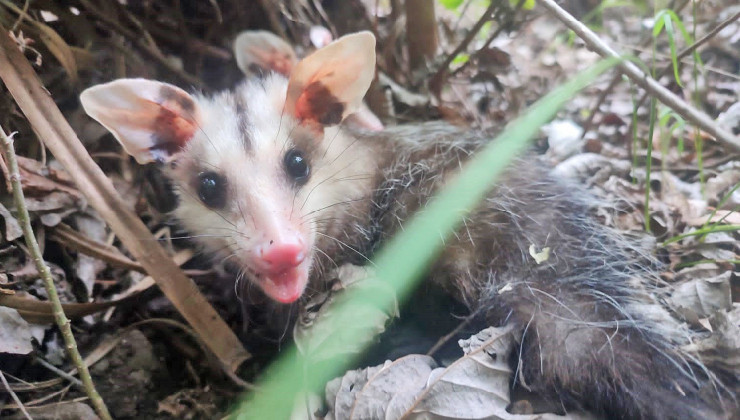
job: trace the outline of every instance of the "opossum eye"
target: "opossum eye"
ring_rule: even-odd
[[[309,165],[307,160],[299,150],[295,149],[291,149],[284,155],[284,165],[287,173],[297,184],[302,185],[307,181],[310,170]]]
[[[224,207],[226,202],[226,179],[218,173],[212,172],[206,172],[199,175],[197,187],[198,197],[207,207],[219,209]]]

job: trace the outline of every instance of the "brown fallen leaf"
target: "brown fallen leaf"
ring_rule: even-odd
[[[696,227],[702,226],[706,223],[738,224],[740,224],[740,212],[734,211],[721,210],[717,210],[715,214],[709,213],[703,216],[697,217],[687,220],[687,223],[689,226]]]
[[[330,410],[325,419],[349,419],[382,418],[390,420],[399,419],[468,419],[475,418],[515,420],[576,419],[592,419],[584,413],[574,413],[564,416],[547,413],[532,415],[511,414],[506,409],[510,402],[509,385],[512,373],[507,361],[515,345],[510,329],[490,327],[466,340],[459,340],[465,354],[447,367],[439,367],[431,357],[420,355],[410,355],[374,367],[348,372],[342,377],[329,382],[326,387],[326,400]]]
[[[730,279],[732,271],[724,270],[715,264],[706,263],[684,269],[678,272],[676,276],[678,283],[668,299],[668,304],[688,322],[696,326],[700,326],[700,319],[707,318],[719,311],[729,309],[732,305],[730,293]]]
[[[2,218],[4,226],[4,237],[6,241],[10,242],[20,238],[23,234],[22,230],[18,222],[15,217],[11,214],[9,210],[0,203],[0,218]]]

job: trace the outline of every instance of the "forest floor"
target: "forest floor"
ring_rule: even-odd
[[[269,6],[270,2],[141,2],[31,1],[26,19],[18,19],[24,5],[0,0],[0,24],[10,33],[73,129],[129,208],[137,214],[254,356],[239,371],[240,380],[224,374],[220,363],[164,295],[90,201],[70,168],[65,168],[42,143],[5,85],[0,88],[0,127],[14,135],[25,195],[34,230],[72,325],[82,355],[88,358],[93,380],[115,419],[222,418],[237,398],[289,340],[268,323],[262,305],[244,309],[235,292],[233,277],[204,255],[166,213],[176,204],[154,168],[139,166],[123,152],[111,135],[82,111],[77,97],[84,88],[120,77],[146,77],[208,92],[231,88],[243,79],[231,51],[233,39],[243,29],[279,30],[303,56],[324,27],[336,35],[369,28],[378,37],[379,76],[366,102],[386,125],[441,119],[460,126],[501,127],[558,85],[599,60],[599,56],[539,5],[529,12],[501,5],[469,41],[465,38],[488,8],[484,1],[438,2],[436,24],[439,44],[435,59],[411,71],[403,13],[376,1],[327,2],[325,11],[312,2]],[[656,104],[654,130],[650,130],[650,99],[642,101],[644,92],[611,71],[570,100],[551,123],[542,128],[531,153],[541,153],[559,175],[579,180],[606,204],[597,212],[602,222],[643,240],[664,264],[658,289],[659,300],[703,339],[692,345],[707,360],[719,360],[740,373],[740,163],[738,151],[708,135],[661,103]],[[33,419],[91,419],[96,417],[77,379],[65,373],[72,370],[59,329],[53,324],[47,293],[25,243],[12,199],[6,160],[0,160],[3,184],[0,200],[0,370],[13,393],[0,391],[0,418],[26,419],[19,402]],[[659,81],[736,136],[740,130],[740,7],[735,1],[705,1],[695,4],[678,1],[671,6],[693,39],[712,36],[698,47],[699,64],[690,53],[679,61],[676,83],[667,34],[653,35],[655,10],[638,5],[594,9],[593,2],[572,0],[563,6],[594,29],[614,50],[633,55],[657,69],[670,68]],[[675,31],[678,52],[692,45]],[[528,402],[518,399],[519,412],[527,413]],[[437,74],[444,83],[429,85]],[[457,418],[466,418],[463,406]]]

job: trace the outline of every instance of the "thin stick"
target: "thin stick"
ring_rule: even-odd
[[[694,43],[677,54],[676,61],[680,61],[712,38],[723,29],[740,18],[740,11],[739,11],[721,23],[716,27]],[[672,68],[672,64],[670,61],[666,66],[657,73],[656,78],[658,80],[670,72]],[[644,102],[648,96],[648,92],[645,92],[638,102],[635,108],[639,108]]]
[[[489,21],[491,15],[499,3],[495,1],[491,1],[488,7],[477,22],[474,25],[463,40],[446,58],[435,74],[430,79],[430,90],[438,97],[444,78],[448,72],[449,66],[458,54],[465,50],[470,43],[477,35],[485,23]]]
[[[79,380],[72,375],[56,367],[44,360],[37,356],[34,360],[42,366],[51,371],[57,375],[65,379],[74,385],[78,387],[82,387],[84,390],[84,384]]]
[[[3,384],[5,388],[12,398],[20,410],[28,420],[32,420],[32,418],[14,391],[12,390],[3,373],[0,369],[0,380]]]
[[[503,8],[496,11],[496,15],[490,20],[498,22],[503,20],[506,22],[498,25],[496,29],[488,38],[484,43],[477,51],[482,51],[489,47],[492,42],[504,31],[512,27],[515,22],[514,19],[523,6],[525,0],[518,0],[514,9],[503,19],[498,16],[503,12],[509,12],[509,9]],[[471,61],[468,60],[451,73],[453,77],[460,73],[470,65]]]
[[[611,90],[615,88],[622,79],[622,72],[616,72],[609,84],[607,88],[603,90],[592,109],[587,120],[583,125],[584,129],[581,138],[584,138],[593,126],[593,121],[596,114],[598,113],[601,106],[605,101]],[[674,8],[673,5],[669,5],[669,9],[674,10],[677,15],[689,2],[688,0],[682,2],[679,6]],[[640,45],[649,45],[652,41],[652,37],[647,37],[642,41]],[[626,132],[632,132],[631,128]],[[639,105],[633,108],[638,109]]]
[[[105,29],[117,32],[126,38],[143,52],[152,58],[156,61],[169,72],[174,74],[184,81],[196,87],[203,87],[202,81],[196,77],[188,73],[175,65],[165,57],[161,53],[153,42],[151,44],[146,42],[144,37],[126,28],[117,21],[96,8],[92,3],[86,0],[81,0],[81,3],[85,9],[104,24]]]
[[[470,324],[471,321],[478,315],[477,311],[468,316],[459,324],[451,331],[447,334],[439,339],[426,353],[427,356],[432,356],[443,346],[451,339]]]
[[[719,141],[735,150],[740,152],[740,137],[734,135],[716,124],[711,117],[691,106],[640,70],[635,64],[629,61],[621,61],[618,65],[622,72],[642,88],[647,91],[658,100],[672,109],[685,119],[713,136]],[[603,57],[611,57],[620,58],[621,56],[605,43],[592,31],[563,9],[553,0],[543,0],[539,3],[543,6],[570,29],[574,31],[589,47]]]
[[[17,219],[23,231],[25,241],[36,267],[44,282],[45,289],[52,304],[54,318],[63,336],[68,354],[77,368],[86,393],[92,402],[97,414],[104,420],[112,419],[104,402],[96,390],[89,372],[78,350],[75,339],[72,333],[70,322],[65,315],[48,266],[43,261],[40,250],[30,223],[30,219],[23,194],[20,175],[12,138],[6,134],[2,127],[0,127],[0,141],[10,174],[10,178],[13,189],[13,196],[18,214]]]

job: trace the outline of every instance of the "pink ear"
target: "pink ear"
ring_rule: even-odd
[[[290,76],[286,100],[286,110],[302,122],[328,126],[338,124],[349,114],[357,110],[374,77],[375,67],[375,37],[369,32],[361,32],[345,36],[308,56],[297,64]]]
[[[296,55],[292,47],[282,39],[268,31],[244,31],[238,35],[234,42],[234,51],[238,66],[244,74],[258,74],[260,70],[267,71],[274,71],[284,75],[287,77],[291,72],[297,61]]]
[[[167,161],[184,147],[193,136],[199,124],[199,113],[196,103],[190,95],[181,89],[169,84],[142,79],[120,79],[112,82],[91,87],[81,93],[80,100],[86,113],[106,127],[122,145],[124,149],[140,163],[146,163],[154,161]]]

